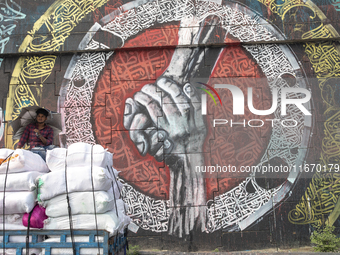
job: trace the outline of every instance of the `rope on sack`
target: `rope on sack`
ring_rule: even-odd
[[[118,180],[117,182],[118,177],[115,176],[113,167],[111,165],[110,170],[111,168],[111,172],[114,177],[119,193],[121,199],[122,194],[121,193],[120,187],[119,189]],[[128,228],[125,228],[124,231],[124,235],[126,242],[126,249],[129,250],[128,240],[127,239],[128,232]],[[126,209],[124,204],[123,203],[124,214],[127,215]],[[116,207],[117,209],[117,204]],[[113,191],[114,193],[114,190]],[[124,203],[124,200],[123,201]]]
[[[31,210],[30,214],[29,212],[28,223],[27,229],[26,242],[26,255],[29,255],[29,239],[30,223],[31,217],[33,210]]]
[[[100,255],[100,250],[99,239],[98,230],[97,217],[96,208],[95,197],[94,190],[93,173],[93,144],[91,147],[91,177],[92,191],[94,207],[95,220],[96,228],[97,240],[98,254]]]
[[[0,163],[0,166],[5,162],[8,160],[8,162],[6,170],[5,180],[4,184],[3,199],[3,226],[2,230],[3,234],[3,254],[5,254],[5,195],[6,187],[7,177],[9,169],[10,159],[11,161],[11,156],[12,156],[14,152],[13,152],[7,156],[4,161]]]
[[[118,208],[117,206],[115,193],[113,181],[111,183],[112,188],[113,192],[112,190],[113,193],[115,206],[117,218],[118,222],[120,220],[119,217],[118,212]],[[118,232],[117,235],[115,237],[115,243],[117,243],[118,239]],[[108,169],[109,171],[109,168]],[[114,174],[113,175],[114,177]]]
[[[65,180],[66,194],[66,198],[68,206],[68,214],[69,218],[70,230],[72,245],[73,255],[76,255],[76,251],[74,242],[73,225],[71,209],[70,204],[68,191],[67,180],[67,164],[68,150],[66,150],[65,167]]]
[[[111,172],[114,177],[114,179],[116,183],[119,193],[120,197],[119,195],[119,198],[122,198],[121,189],[119,187],[117,179],[118,181],[118,177],[115,176],[114,171],[112,165],[111,167]],[[124,209],[125,216],[127,214],[125,206],[123,207]]]
[[[113,182],[111,182],[111,184],[113,192],[114,199],[116,212],[117,218],[118,216],[118,211],[116,201],[116,196],[115,195]],[[115,176],[114,173],[113,174],[112,172],[113,176]],[[117,184],[117,179],[116,182]],[[118,185],[117,186],[119,189]]]

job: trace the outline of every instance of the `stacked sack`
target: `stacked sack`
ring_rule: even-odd
[[[102,229],[107,230],[112,235],[123,232],[130,222],[130,218],[125,214],[126,206],[120,198],[120,191],[123,185],[117,180],[118,172],[112,166],[112,154],[108,152],[100,145],[92,145],[84,143],[76,143],[69,146],[68,149],[62,148],[58,148],[48,151],[46,157],[46,162],[51,172],[43,175],[37,179],[38,191],[38,200],[39,204],[46,208],[46,214],[48,218],[44,223],[44,229],[91,229],[89,230]],[[67,202],[67,195],[69,199]]]
[[[38,155],[26,150],[18,149],[14,151],[9,149],[0,149],[0,215],[8,215],[29,213],[34,207],[36,203],[36,188],[35,181],[37,177],[50,171],[43,159]],[[5,203],[5,209],[3,206]]]
[[[36,204],[36,197],[37,193],[35,181],[42,174],[49,172],[49,170],[44,160],[38,155],[26,150],[19,149],[15,150],[5,149],[0,149],[0,222],[2,230],[25,230],[26,228],[23,224],[23,215],[30,213]],[[25,242],[26,236],[10,236],[10,242]],[[15,249],[13,249],[6,250],[6,254],[11,254],[12,250],[15,252]],[[2,235],[0,241],[3,241]],[[30,250],[30,253],[35,252]]]

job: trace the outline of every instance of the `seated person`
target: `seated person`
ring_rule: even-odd
[[[52,145],[53,141],[53,129],[45,123],[49,114],[47,110],[41,108],[36,111],[37,116],[36,117],[36,122],[27,125],[17,145],[18,149],[22,148],[27,141],[30,146],[31,151],[38,154],[45,160],[46,156],[46,149],[51,149],[55,146]]]

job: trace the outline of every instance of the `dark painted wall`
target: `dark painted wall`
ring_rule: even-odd
[[[340,1],[133,1],[35,1],[3,0],[0,5],[1,66],[0,79],[2,122],[0,133],[0,147],[15,148],[17,141],[13,141],[10,122],[16,118],[24,106],[39,105],[63,114],[63,131],[60,136],[60,146],[78,142],[99,143],[114,153],[114,164],[125,184],[122,194],[134,223],[139,226],[138,232],[130,235],[134,242],[146,247],[185,250],[209,250],[218,247],[222,250],[244,250],[254,248],[308,245],[311,232],[317,227],[326,224],[334,225],[338,231],[339,201],[339,85],[340,68],[339,35]]]

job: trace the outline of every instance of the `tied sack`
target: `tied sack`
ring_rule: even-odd
[[[97,229],[95,228],[106,230],[110,233],[111,236],[117,234],[118,231],[123,227],[124,223],[120,221],[115,212],[114,211],[110,211],[103,214],[86,214],[72,215],[72,225],[73,229],[92,230]],[[51,217],[44,221],[44,229],[70,229],[70,224],[69,220],[70,220],[69,216],[64,216],[60,217],[54,218]]]
[[[117,179],[112,181],[112,185],[110,190],[108,192],[113,194],[114,199],[116,200],[120,198],[121,196],[121,192],[123,188],[123,185],[119,179],[117,177]]]
[[[35,181],[37,177],[43,174],[44,173],[36,172],[21,172],[23,173],[18,173],[8,174],[7,176],[7,180],[5,174],[0,174],[0,190],[3,191],[4,189],[5,181],[6,178],[6,187],[6,191],[32,191],[36,189]]]
[[[0,214],[19,214],[28,213],[33,209],[35,205],[36,195],[36,191],[25,191],[23,192],[0,192]],[[5,198],[5,209],[4,211],[3,205],[3,201]]]
[[[11,224],[22,225],[22,219],[24,214],[10,214],[8,215],[0,215],[0,225],[2,226],[5,221],[5,224]]]
[[[45,213],[45,208],[41,207],[38,205],[36,205],[31,213],[31,215],[28,214],[30,213],[25,213],[22,218],[22,224],[26,227],[28,227],[28,221],[30,221],[30,228],[43,228],[43,224],[44,220],[48,218]]]
[[[38,187],[38,195],[37,197],[39,202],[45,201],[62,194],[75,192],[92,191],[92,181],[93,183],[93,191],[108,190],[111,188],[112,182],[111,176],[106,168],[96,167],[92,168],[88,166],[86,167],[71,167],[67,168],[67,171],[57,171],[42,175],[37,179]],[[92,170],[92,176],[90,175]],[[67,190],[65,189],[67,184]]]
[[[1,165],[3,161],[4,162],[9,155],[15,151],[10,149],[5,148],[1,148],[0,151],[0,163]]]
[[[7,170],[7,166],[8,168],[8,173],[30,172],[33,171],[46,173],[50,171],[49,170],[45,162],[39,155],[27,150],[20,149],[16,149],[13,153],[9,158],[0,158],[0,160],[3,160],[0,166],[0,174],[6,174]]]
[[[51,255],[73,255],[73,249],[71,248],[51,248]],[[79,249],[79,255],[91,255],[98,254],[98,248],[88,248],[84,247]],[[86,243],[90,241],[89,236],[74,236],[74,239],[73,237],[74,242],[79,242]],[[60,238],[53,237],[55,238],[49,238],[45,240],[44,239],[44,243],[50,243],[48,242],[58,243],[60,242]],[[104,240],[104,238],[100,236],[96,236],[95,242],[100,242],[101,244]],[[67,236],[66,241],[67,242],[71,243],[72,242],[72,238]],[[103,254],[103,250],[101,247],[99,250],[99,254]],[[42,252],[40,255],[45,255],[45,251],[44,248]]]
[[[113,194],[105,191],[95,191],[94,193],[90,192],[75,192],[69,194],[69,204],[71,208],[72,215],[83,214],[92,214],[96,213],[101,214],[115,209],[115,203],[114,199]],[[66,194],[62,194],[44,202],[42,204],[46,209],[46,215],[49,217],[55,217],[68,216],[68,203],[66,198]],[[94,209],[93,197],[95,201],[95,207]]]
[[[129,208],[127,204],[121,199],[119,199],[116,201],[117,209],[116,213],[118,213],[118,215],[121,225],[121,227],[119,231],[120,234],[124,234],[124,229],[130,224],[131,220],[131,218],[130,217],[126,215],[126,211],[127,212]]]
[[[102,167],[113,166],[112,154],[106,150],[99,144],[93,145],[79,142],[69,145],[68,149],[62,148],[57,148],[52,150],[48,150],[46,156],[46,162],[48,166],[51,171],[60,171],[65,169],[65,160],[68,167],[77,166],[77,167],[86,166],[91,166],[91,161],[93,166]]]

